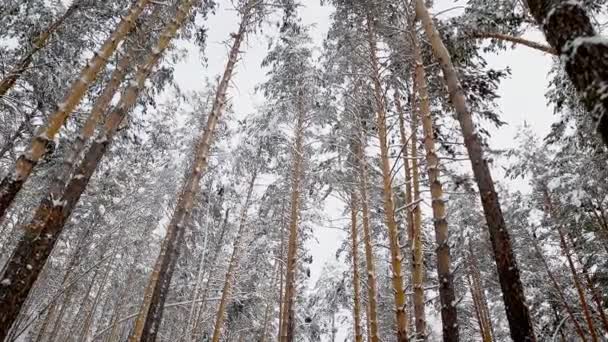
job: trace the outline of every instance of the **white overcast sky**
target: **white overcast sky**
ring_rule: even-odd
[[[492,131],[491,145],[495,148],[511,148],[516,130],[525,121],[542,137],[548,132],[552,120],[552,109],[547,107],[544,95],[548,82],[547,74],[551,63],[551,56],[520,46],[513,50],[502,52],[498,55],[490,54],[486,56],[490,66],[498,68],[509,66],[513,74],[501,83],[499,92],[501,97],[498,101],[502,119],[509,124]],[[188,60],[178,65],[176,69],[176,81],[185,89],[196,90],[202,88],[205,78],[212,79],[222,72],[226,59],[228,48],[224,42],[231,32],[236,30],[238,23],[229,1],[222,0],[215,15],[210,16],[207,27],[209,27],[207,51],[208,67],[202,67],[197,51],[192,51]],[[262,34],[250,35],[243,49],[244,53],[236,69],[236,75],[233,79],[230,95],[236,116],[242,116],[252,113],[257,105],[261,104],[264,99],[254,93],[254,86],[265,79],[265,71],[259,66],[266,53],[268,34],[273,34],[273,28],[266,28]],[[345,234],[339,230],[319,227],[315,233],[316,241],[312,241],[307,245],[314,259],[312,270],[312,281],[317,279],[324,263],[335,258],[335,252]],[[305,24],[315,24],[312,32],[313,38],[319,48],[328,28],[331,9],[327,7],[321,7],[318,0],[309,0],[300,12]],[[342,212],[342,204],[329,198],[327,205],[327,212],[330,217],[339,218]],[[439,1],[432,11],[437,13],[447,8],[456,6],[459,2]],[[540,42],[544,41],[541,34],[534,32],[525,37]]]

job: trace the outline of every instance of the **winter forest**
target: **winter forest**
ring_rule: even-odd
[[[608,4],[601,0],[15,0],[0,0],[0,341],[38,342],[77,341],[333,342],[478,341],[608,341],[608,39],[601,34],[608,25]]]

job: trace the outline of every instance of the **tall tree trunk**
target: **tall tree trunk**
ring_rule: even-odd
[[[487,342],[487,330],[486,332],[481,310],[481,306],[477,290],[474,286],[472,277],[472,273],[469,271],[466,275],[467,281],[468,281],[474,308],[476,318],[478,322],[481,339],[482,341]]]
[[[242,241],[244,238],[248,212],[255,181],[257,177],[257,170],[254,170],[249,183],[246,197],[240,215],[239,226],[233,248],[233,251],[231,256],[226,274],[221,297],[216,317],[213,335],[212,342],[219,342],[221,337],[225,311],[227,304],[232,298],[231,290],[236,277],[236,271],[241,257]]]
[[[140,65],[132,83],[123,93],[119,103],[108,117],[99,138],[93,142],[86,155],[63,193],[61,199],[54,199],[52,210],[43,226],[36,225],[34,230],[32,222],[25,228],[25,232],[9,260],[6,264],[0,285],[0,306],[8,309],[0,311],[0,340],[5,337],[8,330],[14,321],[53,248],[63,228],[109,145],[119,125],[132,108],[150,73],[159,60],[178,30],[186,20],[191,9],[196,0],[190,0],[183,3],[172,20],[161,34],[157,43],[144,63]]]
[[[362,220],[364,235],[365,253],[366,259],[368,308],[369,338],[370,342],[379,342],[377,312],[377,291],[376,273],[374,261],[374,256],[372,247],[373,245],[371,233],[369,204],[368,201],[368,167],[363,149],[364,143],[364,133],[362,133],[360,142],[355,147],[355,152],[358,161],[358,165],[360,189],[360,198],[362,214]]]
[[[114,342],[119,340],[119,328],[118,330],[120,316],[122,315],[123,307],[128,303],[127,296],[128,292],[130,289],[130,284],[132,283],[135,272],[130,271],[135,265],[136,259],[134,259],[130,267],[126,270],[127,278],[123,286],[121,293],[118,298],[114,308],[114,313],[111,320],[111,327],[110,331],[106,340],[108,342]]]
[[[4,217],[5,213],[38,162],[45,153],[49,144],[54,138],[67,119],[78,105],[89,87],[94,81],[120,43],[134,27],[138,18],[150,0],[137,0],[131,8],[129,13],[121,20],[116,29],[89,61],[78,78],[72,85],[59,105],[55,113],[49,116],[48,122],[32,140],[29,150],[18,158],[13,172],[5,177],[0,184],[0,220]]]
[[[412,110],[413,123],[418,121],[418,111],[422,123],[424,138],[424,145],[426,153],[427,171],[431,192],[433,219],[435,230],[437,265],[443,334],[444,341],[458,341],[459,335],[457,312],[455,305],[456,301],[453,284],[453,276],[450,270],[451,260],[449,244],[449,234],[443,189],[440,179],[439,160],[436,151],[434,136],[433,120],[431,115],[428,88],[425,71],[417,36],[412,22],[410,33],[414,59],[415,87],[419,94],[419,110]]]
[[[358,226],[357,222],[358,202],[356,192],[351,193],[351,229],[352,251],[353,279],[353,298],[354,302],[353,309],[354,326],[355,338],[355,342],[363,342],[363,338],[361,322],[360,296],[360,281],[358,265],[359,265],[358,252]]]
[[[211,111],[208,116],[206,126],[195,148],[195,158],[184,184],[171,220],[155,266],[150,277],[144,295],[144,299],[133,331],[129,339],[130,341],[151,340],[155,339],[162,316],[164,302],[179,253],[179,245],[182,239],[185,227],[189,219],[199,187],[199,183],[208,162],[209,154],[217,124],[226,106],[226,95],[231,78],[240,53],[240,47],[250,23],[255,0],[248,0],[242,16],[240,25],[237,33],[233,35],[234,39],[226,66],[215,96]],[[190,6],[194,1],[187,2]]]
[[[104,288],[112,269],[116,254],[115,253],[109,261],[103,277],[99,285],[99,288],[94,298],[93,302],[89,311],[86,317],[81,330],[79,341],[84,342],[88,341],[89,337],[89,333],[92,325],[99,301],[103,293]]]
[[[468,272],[470,276],[471,286],[471,291],[474,295],[477,301],[476,307],[477,305],[476,312],[478,310],[481,327],[482,337],[484,342],[493,342],[493,331],[491,319],[487,305],[487,301],[484,293],[477,261],[474,255],[471,244],[469,242],[468,265]]]
[[[81,0],[75,0],[68,8],[64,14],[49,25],[46,29],[33,39],[31,48],[18,61],[7,74],[7,76],[0,81],[0,97],[4,96],[14,85],[16,82],[27,69],[30,65],[35,54],[46,46],[50,38],[66,20],[74,14],[81,6]]]
[[[561,225],[558,221],[558,216],[556,211],[553,206],[551,197],[546,186],[543,186],[543,193],[546,209],[556,225],[560,241],[560,244],[562,251],[566,258],[571,272],[572,277],[579,299],[587,325],[589,333],[593,342],[597,342],[598,340],[597,334],[595,330],[593,319],[591,315],[584,291],[583,287],[580,282],[579,276],[573,261],[572,254]]]
[[[401,140],[404,150],[405,175],[407,184],[411,184],[410,189],[411,195],[407,196],[408,205],[408,209],[411,213],[411,223],[409,229],[409,236],[412,246],[412,262],[411,267],[413,292],[414,316],[416,332],[416,339],[424,341],[426,334],[425,299],[424,290],[424,247],[422,241],[422,232],[420,198],[420,184],[418,164],[417,135],[418,125],[418,121],[416,113],[416,84],[414,81],[414,88],[412,94],[412,103],[411,112],[412,116],[411,125],[411,135],[409,139],[411,166],[408,161],[407,152],[408,140],[405,133],[405,121],[403,115],[403,108],[401,104],[400,96],[396,90],[395,95],[395,101],[399,117],[399,123]]]
[[[217,262],[220,252],[223,246],[223,243],[226,232],[230,209],[228,208],[225,213],[224,219],[221,232],[213,252],[212,257],[209,263],[208,279],[205,285],[203,293],[201,300],[201,304],[198,310],[191,334],[191,340],[197,340],[197,335],[200,329],[200,325],[202,322],[202,315],[206,310],[207,297],[210,287],[210,277],[215,274],[215,271],[218,265]]]
[[[573,311],[568,302],[562,289],[555,276],[551,270],[549,266],[539,245],[538,245],[536,236],[531,236],[533,237],[528,236],[530,241],[531,241],[537,255],[540,259],[555,289],[562,304],[574,326],[577,333],[583,342],[587,341],[586,335],[583,330],[575,316]]]
[[[397,340],[400,342],[408,341],[408,326],[406,308],[406,297],[404,288],[402,266],[402,257],[399,242],[397,225],[395,221],[391,169],[389,162],[389,148],[387,144],[386,108],[380,76],[375,33],[370,12],[367,15],[367,30],[369,50],[370,56],[371,76],[374,86],[374,94],[377,116],[377,125],[380,143],[383,186],[383,205],[389,240],[391,259],[392,273],[391,277],[395,304],[395,310],[397,325]]]
[[[260,336],[259,342],[266,342],[266,338],[269,324],[272,316],[271,313],[272,309],[274,308],[273,303],[274,296],[272,295],[275,287],[279,279],[281,269],[280,268],[280,263],[277,262],[276,266],[275,274],[271,283],[270,290],[269,298],[267,298],[266,308],[264,314],[263,324],[262,329]]]
[[[295,314],[294,305],[296,293],[296,277],[298,241],[298,228],[300,212],[301,188],[301,181],[303,174],[303,145],[305,125],[305,110],[303,102],[303,94],[301,92],[297,94],[297,121],[295,129],[295,139],[292,156],[291,183],[290,214],[289,233],[285,282],[285,289],[284,302],[281,333],[282,331],[280,342],[293,342],[295,337]]]
[[[192,300],[187,320],[182,335],[181,340],[185,340],[189,336],[193,337],[194,327],[196,323],[196,317],[198,305],[197,301],[202,284],[204,275],[206,272],[205,263],[207,252],[208,238],[211,222],[208,221],[211,213],[211,203],[209,203],[207,209],[203,248],[200,258],[195,284],[195,288],[192,295]],[[219,233],[223,235],[223,232]]]
[[[285,226],[284,222],[285,212],[285,204],[283,204],[281,212],[281,217],[280,246],[279,252],[280,256],[279,285],[279,299],[278,303],[279,307],[278,335],[278,341],[281,342],[282,331],[283,323],[282,325],[283,319],[284,297],[284,277],[286,268],[285,261],[285,247],[284,249],[285,241]]]
[[[482,147],[475,130],[471,115],[457,74],[448,51],[437,31],[425,5],[423,0],[415,0],[417,18],[421,20],[435,56],[439,61],[446,81],[451,102],[457,114],[475,178],[477,182],[493,248],[507,316],[509,322],[511,337],[516,341],[536,341],[531,318],[525,300],[525,295],[512,245],[487,161],[484,157]]]
[[[608,146],[608,98],[605,84],[608,80],[608,45],[603,37],[596,32],[589,16],[581,3],[570,1],[540,0],[526,0],[528,8],[544,33],[548,43],[559,53],[567,74],[578,92],[584,106],[591,114],[593,119],[598,121],[597,131]]]

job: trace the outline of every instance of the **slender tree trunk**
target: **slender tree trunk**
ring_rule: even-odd
[[[114,313],[111,322],[111,329],[109,333],[106,341],[110,342],[114,342],[120,340],[118,335],[119,331],[118,326],[120,315],[122,314],[123,308],[128,301],[127,299],[127,295],[134,277],[135,273],[130,271],[135,264],[135,259],[131,266],[126,270],[127,276],[126,282],[124,283],[123,288],[114,309]]]
[[[413,196],[408,196],[408,208],[411,212],[411,217],[412,223],[410,226],[409,238],[412,244],[412,262],[411,267],[413,287],[414,316],[416,332],[416,339],[421,340],[425,340],[426,332],[425,297],[424,290],[424,247],[422,241],[422,230],[420,200],[420,185],[418,163],[417,137],[418,123],[416,112],[416,82],[414,82],[414,90],[412,93],[412,112],[410,146],[411,169],[407,157],[404,160],[406,171],[406,180],[411,179],[412,183],[411,190]],[[399,95],[396,91],[395,98],[399,119],[401,142],[404,147],[404,156],[407,156],[406,152],[407,148],[407,141],[405,133],[405,121],[403,117],[403,110]]]
[[[548,43],[558,52],[565,70],[580,96],[582,102],[594,120],[598,121],[597,129],[605,144],[608,144],[608,98],[605,84],[608,80],[608,46],[605,42],[605,38],[598,34],[594,28],[590,17],[581,3],[570,1],[540,0],[526,0],[528,8],[544,33]]]
[[[377,288],[376,275],[372,245],[373,245],[371,234],[369,205],[368,200],[368,168],[364,152],[362,147],[363,141],[355,146],[357,155],[360,187],[360,198],[362,214],[362,221],[364,232],[364,238],[366,262],[368,298],[368,306],[369,338],[370,342],[379,342],[377,312]],[[362,136],[361,140],[365,139]]]
[[[586,335],[583,330],[575,316],[573,311],[568,302],[562,289],[553,273],[550,268],[540,247],[537,242],[536,236],[532,237],[528,236],[530,241],[532,242],[534,248],[537,255],[540,259],[555,289],[562,304],[574,326],[577,333],[583,342],[587,341]]]
[[[193,5],[196,0],[185,1],[178,10],[175,17],[161,34],[157,43],[146,60],[139,68],[134,80],[122,95],[119,103],[108,117],[99,138],[94,141],[65,190],[61,199],[54,199],[52,211],[43,226],[36,225],[36,230],[32,229],[32,223],[26,227],[25,232],[5,267],[2,279],[7,280],[0,283],[0,306],[8,309],[0,311],[0,340],[5,337],[8,330],[14,321],[53,248],[63,228],[109,145],[118,127],[133,106],[140,92],[145,87],[145,81],[178,30],[185,21]]]
[[[597,334],[595,330],[593,319],[590,312],[584,291],[579,278],[578,273],[574,264],[571,251],[560,223],[558,221],[556,212],[553,206],[551,197],[546,187],[543,187],[543,195],[548,213],[556,224],[562,250],[562,251],[566,258],[570,269],[573,280],[579,299],[587,325],[589,333],[593,342],[597,342],[598,340]]]
[[[197,340],[197,335],[200,329],[200,324],[202,320],[202,315],[206,310],[207,297],[210,286],[210,277],[214,274],[217,267],[217,262],[221,249],[223,246],[224,239],[226,232],[230,209],[228,208],[225,213],[224,219],[221,232],[213,252],[212,257],[209,264],[210,266],[208,274],[208,279],[205,285],[203,293],[201,300],[201,304],[198,310],[191,335],[192,340]]]
[[[469,242],[469,251],[468,255],[469,271],[472,284],[472,292],[475,292],[475,297],[477,298],[479,315],[481,320],[480,322],[483,327],[482,332],[484,342],[491,342],[494,340],[493,335],[493,331],[491,319],[482,283],[477,260],[473,252],[472,247]]]
[[[120,43],[134,27],[138,17],[150,0],[138,0],[131,8],[129,14],[122,19],[115,30],[94,55],[81,72],[79,77],[71,86],[63,100],[58,106],[56,112],[50,115],[47,123],[33,139],[29,150],[18,158],[13,172],[4,178],[0,184],[0,220],[4,217],[5,213],[38,162],[45,153],[49,144],[54,138],[67,119],[82,99],[87,89],[94,81]]]
[[[98,303],[103,293],[104,288],[110,274],[115,258],[115,253],[112,258],[108,262],[106,270],[99,286],[99,290],[97,292],[95,296],[91,307],[86,317],[81,330],[80,337],[79,341],[84,342],[88,341],[90,329],[93,322]]]
[[[143,340],[151,340],[155,339],[162,316],[164,303],[174,268],[176,260],[179,255],[179,245],[183,237],[185,226],[190,216],[199,187],[199,182],[207,165],[209,154],[217,124],[226,106],[226,94],[240,51],[240,47],[249,25],[255,0],[249,0],[244,11],[238,32],[234,35],[234,39],[225,70],[217,90],[213,104],[207,120],[207,124],[195,148],[195,158],[179,197],[174,214],[167,229],[167,233],[164,240],[154,269],[150,277],[144,295],[144,299],[133,331],[129,339],[132,342]],[[188,1],[187,4],[191,6],[194,1]]]
[[[281,239],[280,244],[280,266],[279,295],[279,311],[278,334],[278,341],[281,342],[282,330],[284,299],[284,287],[285,259],[285,251],[284,247],[285,243],[285,226],[284,222],[285,212],[285,204],[283,204],[281,212],[281,230],[280,235]]]
[[[257,177],[257,170],[255,170],[252,175],[248,187],[246,198],[242,208],[239,223],[239,227],[234,244],[233,251],[229,264],[224,283],[221,297],[215,322],[212,342],[219,342],[221,337],[225,311],[227,304],[232,297],[231,290],[236,277],[236,271],[241,257],[242,241],[244,238],[246,227],[247,216],[255,181]]]
[[[406,308],[406,299],[403,281],[402,262],[402,257],[399,245],[398,232],[397,225],[395,221],[392,184],[391,183],[391,168],[389,162],[389,154],[387,142],[386,111],[386,107],[380,77],[378,56],[377,55],[376,39],[371,16],[368,12],[367,19],[367,27],[368,41],[370,53],[370,64],[372,72],[372,80],[374,84],[374,93],[377,115],[377,124],[380,143],[383,184],[383,205],[388,233],[390,248],[392,272],[391,278],[395,303],[395,310],[397,325],[397,340],[400,342],[408,341],[408,326]]]
[[[188,317],[182,336],[181,340],[183,340],[190,336],[193,338],[194,329],[198,305],[196,299],[198,299],[201,286],[202,286],[203,278],[206,270],[205,265],[205,258],[207,254],[208,234],[210,229],[210,225],[209,218],[211,210],[211,205],[209,202],[206,217],[206,222],[205,229],[203,246],[203,250],[201,254],[197,275],[195,283],[195,288],[192,295],[192,301],[189,312]],[[219,234],[223,235],[223,231]]]
[[[58,18],[53,22],[41,33],[33,39],[31,48],[20,59],[12,69],[8,72],[6,77],[0,81],[0,97],[4,96],[14,85],[16,82],[27,69],[30,65],[35,54],[46,46],[51,36],[58,30],[60,26],[80,8],[81,4],[81,0],[75,0],[62,16]]]
[[[475,178],[478,186],[495,256],[499,278],[512,339],[516,341],[536,341],[532,322],[526,302],[517,264],[510,238],[502,212],[491,174],[475,129],[462,87],[448,51],[437,31],[423,0],[415,0],[417,17],[421,20],[435,56],[439,61],[446,81],[451,102],[457,114]]]
[[[291,183],[290,215],[289,232],[285,286],[284,306],[283,310],[281,342],[293,342],[295,337],[295,314],[294,305],[296,293],[296,277],[298,241],[298,228],[300,212],[301,188],[301,179],[303,175],[303,149],[305,111],[303,101],[303,95],[300,91],[296,96],[298,115],[295,131],[295,139],[292,156]]]
[[[355,342],[363,342],[363,338],[361,322],[360,296],[360,283],[358,265],[359,265],[358,252],[358,227],[357,223],[358,201],[356,192],[351,193],[351,229],[352,251],[353,277],[353,298],[354,302],[353,309],[354,326],[355,338]]]
[[[474,309],[477,321],[478,321],[479,329],[482,341],[487,342],[487,332],[486,332],[481,312],[481,306],[477,290],[474,286],[471,272],[469,271],[466,276],[468,282],[471,295],[473,302]]]
[[[438,278],[444,341],[459,341],[457,311],[455,306],[456,302],[453,285],[453,276],[450,270],[451,260],[449,244],[449,234],[442,183],[440,180],[439,159],[436,152],[433,122],[431,114],[426,76],[416,33],[413,24],[410,33],[414,57],[415,82],[419,97],[419,111],[422,122],[427,165],[427,172],[431,190],[432,208],[435,231]],[[418,122],[417,110],[412,111],[413,122]]]
[[[277,265],[271,285],[269,288],[271,289],[270,293],[269,298],[267,298],[266,308],[264,314],[263,324],[262,329],[260,336],[259,342],[266,342],[266,337],[268,334],[267,332],[271,317],[271,312],[273,308],[273,297],[272,293],[279,279],[281,269],[280,268],[280,263],[277,263]]]

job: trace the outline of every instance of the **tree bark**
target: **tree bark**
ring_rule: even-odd
[[[475,296],[477,299],[477,307],[476,309],[479,313],[480,323],[483,327],[482,331],[483,341],[486,342],[491,342],[494,340],[493,335],[493,329],[486,298],[483,290],[483,286],[477,260],[473,252],[471,244],[469,242],[468,264],[469,262],[469,272],[471,280],[472,292],[475,292]]]
[[[358,166],[360,189],[360,198],[362,214],[362,221],[364,234],[364,238],[366,262],[368,298],[368,306],[369,340],[372,342],[379,342],[377,312],[377,287],[375,266],[374,262],[373,245],[371,234],[369,205],[368,200],[368,168],[364,152],[362,147],[364,138],[364,133],[362,133],[360,142],[355,147],[355,152],[358,162]]]
[[[285,282],[285,291],[281,335],[280,342],[293,342],[295,337],[295,313],[294,306],[296,291],[296,276],[298,241],[298,228],[300,212],[301,188],[301,179],[303,175],[303,149],[305,111],[301,92],[297,95],[297,121],[295,129],[295,139],[292,156],[291,183],[290,214],[289,233]]]
[[[212,340],[212,342],[219,342],[221,337],[225,311],[227,305],[232,296],[231,294],[232,286],[236,279],[236,271],[241,257],[242,241],[244,238],[245,233],[247,216],[255,181],[257,177],[257,170],[255,170],[252,175],[249,183],[246,197],[240,215],[239,226],[234,244],[233,251],[231,256],[226,274],[221,297],[217,312]]]
[[[581,3],[573,1],[541,0],[526,0],[528,8],[544,33],[548,43],[558,52],[565,70],[577,91],[584,106],[591,114],[593,119],[598,122],[597,129],[604,142],[608,146],[608,99],[606,85],[608,81],[608,45],[603,37],[596,32],[589,16]]]
[[[233,35],[234,39],[226,66],[208,117],[206,126],[195,148],[195,158],[184,184],[171,220],[155,266],[150,277],[144,295],[144,299],[133,331],[129,339],[132,342],[143,340],[153,340],[156,336],[162,316],[164,303],[179,251],[178,247],[183,237],[185,226],[190,216],[199,187],[199,183],[208,162],[209,154],[217,124],[226,106],[226,94],[240,51],[241,44],[245,37],[252,13],[254,0],[249,0],[242,16],[238,32]],[[186,2],[191,6],[194,1]]]
[[[411,213],[411,223],[409,229],[409,239],[412,245],[412,259],[411,268],[413,287],[414,317],[416,333],[416,339],[420,340],[424,340],[426,336],[426,324],[425,305],[424,282],[424,247],[422,241],[422,232],[420,200],[420,185],[418,163],[417,137],[418,121],[415,111],[416,101],[416,84],[414,81],[414,88],[412,94],[412,103],[411,112],[412,116],[410,141],[409,146],[410,148],[411,166],[408,160],[407,153],[408,140],[405,133],[405,121],[403,115],[403,110],[398,92],[395,92],[395,100],[399,117],[399,124],[400,128],[401,142],[404,147],[404,156],[406,183],[410,188],[411,195],[406,196],[408,209]],[[406,186],[406,194],[408,190]]]
[[[439,61],[446,81],[451,102],[455,109],[472,166],[475,179],[477,183],[492,243],[507,316],[509,322],[511,337],[516,341],[536,341],[533,325],[525,299],[525,295],[511,241],[501,209],[490,170],[487,161],[484,157],[482,147],[475,130],[471,115],[457,74],[448,51],[437,31],[425,5],[423,0],[416,0],[416,16],[421,20],[435,56]]]
[[[14,321],[53,248],[62,230],[108,147],[120,124],[134,105],[140,92],[145,87],[145,81],[178,30],[186,20],[195,0],[185,1],[178,10],[175,16],[160,36],[156,46],[143,64],[139,66],[135,79],[122,95],[119,103],[108,117],[98,139],[94,141],[67,186],[61,198],[54,200],[52,210],[43,226],[36,225],[37,229],[32,229],[32,222],[26,227],[25,232],[7,263],[0,284],[0,307],[8,309],[0,311],[0,340],[3,339]]]
[[[353,298],[354,302],[353,309],[353,314],[355,338],[355,342],[363,342],[363,338],[361,322],[360,295],[360,282],[358,264],[359,266],[358,251],[358,227],[357,223],[358,201],[356,192],[351,193],[351,229],[352,251],[353,277]]]
[[[587,325],[589,333],[593,342],[598,342],[598,337],[594,325],[593,319],[591,315],[584,291],[579,278],[578,273],[574,264],[570,248],[566,240],[565,235],[561,226],[557,219],[557,213],[553,206],[551,197],[546,187],[543,187],[543,193],[546,209],[556,225],[560,241],[562,252],[565,255],[579,299]]]
[[[435,231],[437,262],[437,269],[439,285],[439,290],[444,341],[459,341],[459,331],[455,296],[453,284],[453,276],[450,270],[451,262],[448,225],[446,214],[443,186],[440,180],[439,159],[436,152],[433,122],[431,114],[426,76],[416,33],[412,23],[410,33],[414,58],[415,86],[419,94],[419,109],[412,111],[413,122],[418,121],[417,116],[418,111],[422,120],[427,166],[427,172],[431,190],[432,208]]]
[[[45,153],[49,144],[54,138],[73,111],[80,102],[89,86],[94,82],[100,72],[105,66],[108,60],[117,48],[120,43],[134,27],[138,18],[150,0],[138,0],[130,9],[129,14],[124,17],[111,35],[94,55],[81,72],[79,77],[71,86],[55,112],[49,116],[48,122],[32,140],[29,150],[18,158],[13,172],[6,176],[0,184],[0,220],[4,217],[8,208],[30,175],[33,169]]]
[[[7,74],[7,76],[0,81],[0,97],[4,96],[14,85],[31,64],[34,55],[48,44],[49,38],[58,30],[60,26],[80,8],[81,4],[81,0],[75,0],[68,8],[64,14],[53,22],[41,33],[33,39],[31,48],[19,60],[16,64]]]
[[[391,279],[395,303],[395,310],[397,325],[397,340],[400,342],[408,341],[408,326],[406,308],[406,299],[403,281],[402,262],[402,257],[399,242],[397,225],[395,219],[395,211],[393,199],[393,193],[391,181],[391,167],[389,163],[389,149],[387,143],[386,108],[380,77],[379,64],[377,53],[376,39],[371,16],[368,12],[367,17],[367,32],[370,58],[371,76],[374,86],[374,94],[377,116],[377,124],[380,143],[383,186],[383,205],[389,240],[391,259],[392,272]]]

